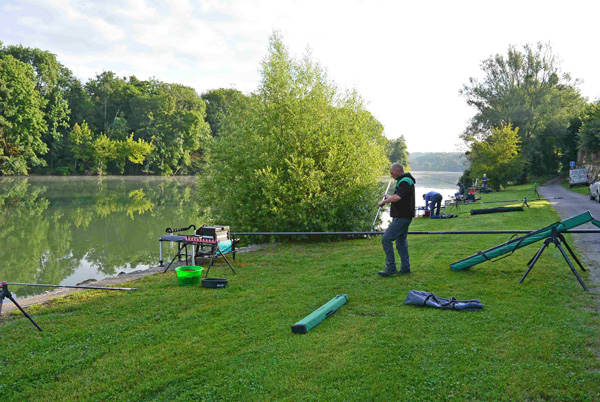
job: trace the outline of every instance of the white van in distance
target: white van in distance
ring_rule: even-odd
[[[570,170],[569,185],[569,187],[571,187],[579,185],[588,185],[589,183],[588,175],[587,174],[587,170],[584,168],[575,168]]]

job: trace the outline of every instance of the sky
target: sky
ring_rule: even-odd
[[[452,152],[461,150],[460,135],[475,112],[458,93],[471,77],[482,78],[481,61],[496,54],[506,54],[509,45],[521,46],[540,42],[550,44],[562,61],[561,69],[582,80],[580,92],[591,101],[600,99],[600,55],[598,43],[597,18],[600,13],[600,2],[593,0],[554,1],[522,0],[389,1],[369,0],[167,0],[0,0],[0,40],[5,45],[21,45],[50,51],[84,83],[104,71],[114,71],[119,77],[155,78],[192,87],[199,93],[218,88],[234,88],[246,93],[256,91],[260,81],[260,63],[267,54],[269,35],[278,30],[291,54],[299,59],[309,48],[314,60],[326,68],[328,75],[340,88],[356,89],[365,101],[367,109],[383,124],[386,136],[391,139],[404,135],[410,152]]]

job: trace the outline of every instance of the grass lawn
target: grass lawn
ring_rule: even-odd
[[[494,263],[487,262],[463,271],[451,272],[448,264],[506,241],[509,235],[408,236],[413,275],[382,278],[375,273],[383,267],[384,257],[379,238],[313,243],[288,243],[237,256],[235,276],[222,261],[210,273],[231,280],[225,290],[178,286],[174,272],[145,278],[128,284],[140,289],[136,292],[85,291],[28,310],[45,332],[38,332],[28,320],[15,313],[2,323],[0,342],[0,393],[6,400],[269,400],[494,400],[600,400],[598,294],[584,292],[555,247],[547,249],[523,284],[518,284],[528,261],[540,247],[541,243],[518,250],[511,256]],[[470,216],[462,206],[458,218],[446,220],[417,219],[410,230],[537,229],[560,219],[543,200],[522,212]],[[481,300],[486,309],[476,312],[451,311],[402,305],[410,289],[432,291],[439,296]],[[348,294],[349,302],[305,335],[291,334],[292,325],[338,294]],[[531,184],[483,196],[484,200],[531,198]],[[591,285],[588,272],[581,275]]]
[[[569,181],[570,180],[566,179],[561,181],[561,185],[565,188],[571,191],[588,196],[589,196],[589,186],[581,186],[569,187]]]

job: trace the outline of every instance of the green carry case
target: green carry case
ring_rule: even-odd
[[[346,294],[338,295],[306,317],[292,326],[292,332],[298,334],[304,334],[317,325],[326,318],[333,314],[343,305],[347,302],[348,298]]]
[[[594,219],[588,210],[587,212],[580,214],[562,221],[556,222],[546,227],[521,237],[516,238],[496,247],[481,252],[451,264],[450,267],[452,271],[458,271],[498,257],[549,237],[554,233],[562,233],[571,229],[589,222],[600,228],[600,221]]]

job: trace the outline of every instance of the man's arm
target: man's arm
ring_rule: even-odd
[[[390,203],[399,201],[401,198],[399,195],[395,194],[394,194],[388,197],[387,195],[386,198],[378,203],[379,206],[382,206],[387,203]]]

